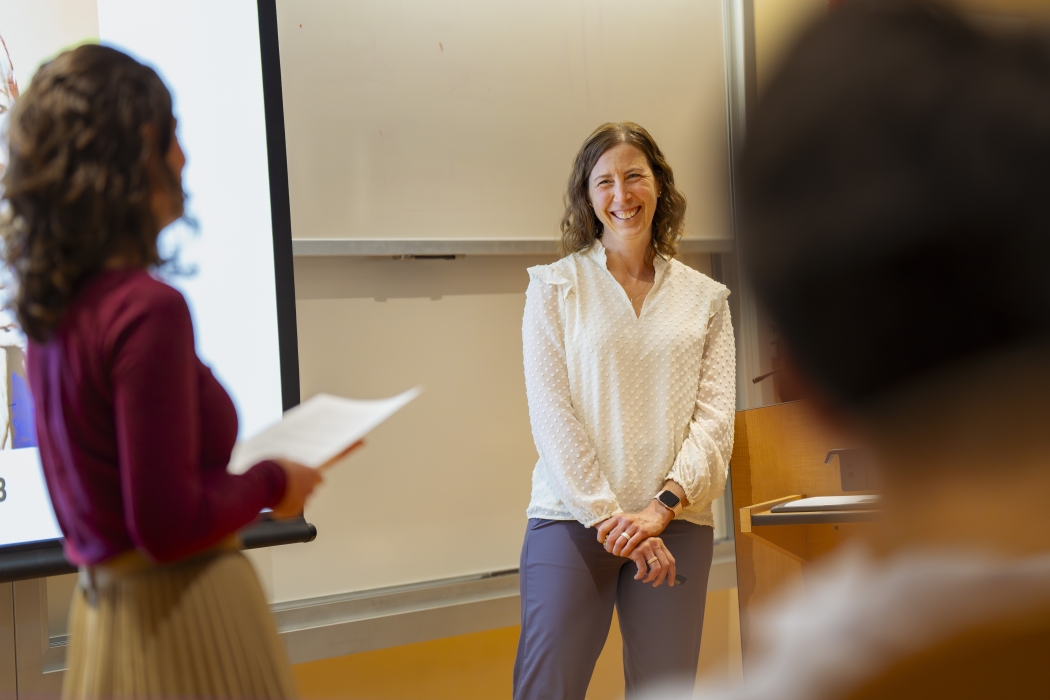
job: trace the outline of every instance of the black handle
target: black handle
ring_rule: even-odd
[[[839,455],[839,462],[841,489],[845,492],[866,491],[876,488],[877,479],[873,469],[870,457],[866,450],[859,448],[838,448],[829,450],[824,460],[825,464],[830,464],[835,455]]]

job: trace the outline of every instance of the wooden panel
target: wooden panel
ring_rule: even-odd
[[[825,552],[834,545],[820,528],[830,528],[835,534],[834,526],[800,526],[797,533],[770,534],[783,550],[796,548],[794,556],[742,533],[739,509],[796,494],[811,496],[842,495],[837,461],[825,466],[824,459],[829,449],[850,447],[828,431],[804,402],[792,402],[736,413],[735,439],[731,470],[735,528],[742,642],[745,664],[749,646],[749,609],[778,588],[801,577],[802,567],[801,559]],[[809,531],[803,528],[814,528],[814,542],[809,542]],[[763,527],[763,535],[773,528]]]
[[[16,665],[14,626],[13,595],[13,587],[11,583],[0,583],[0,700],[13,700],[16,696]]]
[[[849,447],[825,428],[803,401],[738,412],[736,424],[736,447],[733,454],[734,477],[747,475],[749,480],[750,500],[734,502],[737,507],[777,499],[790,494],[804,494],[809,497],[820,495],[842,495],[837,464],[825,465],[824,458],[830,449]]]
[[[18,696],[22,698],[46,698],[57,697],[61,691],[64,670],[52,668],[48,655],[49,649],[47,590],[45,578],[13,582]]]
[[[805,526],[775,526],[773,527],[761,527],[749,534],[753,539],[757,540],[760,545],[764,545],[791,559],[803,564],[811,560],[810,550],[806,536]]]
[[[818,558],[840,545],[843,541],[867,536],[875,525],[873,522],[806,525],[806,536],[810,557],[814,559]]]
[[[795,494],[752,505],[745,505],[738,509],[739,534],[745,535],[801,564],[809,563],[823,556],[847,539],[865,535],[880,515],[879,511],[825,511],[810,513],[789,513],[773,514],[770,510],[781,504],[802,499],[803,495]],[[818,522],[799,522],[799,520],[813,518]]]
[[[736,540],[738,585],[741,631],[741,644],[744,661],[746,665],[749,646],[750,613],[755,603],[760,601],[786,582],[801,578],[801,563],[780,553],[750,537],[742,536]]]

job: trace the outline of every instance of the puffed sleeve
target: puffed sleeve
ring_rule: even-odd
[[[584,427],[574,412],[570,392],[564,338],[558,295],[567,293],[569,281],[551,274],[549,270],[533,268],[527,293],[523,324],[523,358],[530,419],[535,443],[548,477],[547,482],[574,518],[588,527],[619,513],[621,509],[605,475],[601,471],[597,456]]]
[[[726,484],[729,462],[732,450],[736,391],[735,346],[728,302],[728,291],[724,289],[710,319],[701,366],[695,405],[687,436],[667,477],[683,487],[691,508],[705,506],[720,496]]]

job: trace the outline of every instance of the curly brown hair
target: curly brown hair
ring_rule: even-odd
[[[18,285],[12,303],[24,332],[34,341],[45,342],[51,337],[66,307],[83,283],[116,256],[148,267],[165,263],[157,248],[159,228],[151,207],[151,171],[160,171],[159,181],[169,189],[181,214],[184,195],[178,178],[166,167],[158,167],[171,143],[174,123],[171,95],[155,71],[113,48],[85,44],[60,55],[37,70],[29,89],[18,99],[9,121],[10,158],[3,179],[3,198],[8,206],[0,221],[0,233],[4,241],[3,257]]]
[[[673,171],[651,135],[641,126],[632,122],[609,123],[600,125],[585,141],[575,158],[565,197],[565,210],[560,227],[562,232],[561,247],[564,254],[568,255],[587,248],[603,234],[603,225],[591,207],[588,190],[590,174],[600,157],[611,148],[625,143],[636,147],[645,155],[657,181],[661,195],[658,201],[652,224],[651,248],[655,254],[670,258],[677,254],[678,241],[681,236],[686,207],[685,197],[674,185]]]

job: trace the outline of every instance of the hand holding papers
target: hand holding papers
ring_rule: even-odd
[[[229,473],[240,474],[259,461],[281,458],[313,468],[321,467],[353,446],[372,430],[423,392],[420,386],[396,396],[379,400],[356,400],[320,394],[286,412],[282,420],[236,447],[228,467]]]

